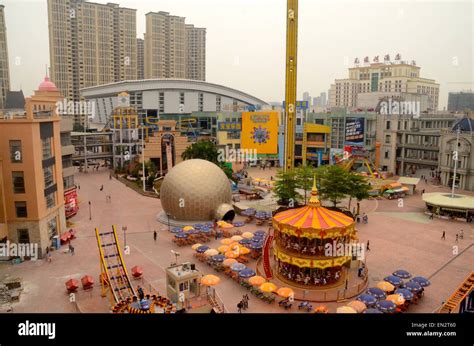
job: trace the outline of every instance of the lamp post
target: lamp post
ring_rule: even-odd
[[[453,178],[452,187],[451,198],[454,198],[454,194],[456,183],[457,166],[458,160],[459,139],[459,138],[461,130],[459,125],[456,131],[456,146],[454,151],[453,152],[454,165]]]
[[[127,244],[126,246],[126,234],[127,226],[122,226],[122,228],[124,236],[124,246],[126,249]]]
[[[91,201],[88,202],[89,208],[89,219],[92,220],[91,207]]]
[[[167,214],[168,228],[169,233],[171,231],[170,226],[170,214],[167,213],[166,216]]]
[[[174,265],[178,265],[178,258],[180,255],[180,253],[173,250],[171,250],[171,252],[174,256],[175,254],[175,261]]]

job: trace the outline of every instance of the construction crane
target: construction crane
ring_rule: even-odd
[[[298,0],[287,0],[287,27],[286,50],[286,73],[285,96],[285,112],[286,116],[285,139],[285,170],[292,170],[294,166],[295,130],[296,99],[297,85],[297,45],[298,23]]]

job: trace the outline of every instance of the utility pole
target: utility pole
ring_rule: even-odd
[[[142,162],[142,172],[143,188],[143,192],[147,191],[146,190],[145,170],[145,166],[144,147],[144,128],[143,124],[141,128],[142,130],[141,146]]]
[[[456,183],[457,166],[458,160],[458,159],[459,139],[461,130],[460,127],[461,126],[458,126],[456,132],[457,137],[456,138],[456,146],[454,151],[453,152],[454,165],[453,178],[452,187],[451,198],[454,198],[454,194]]]

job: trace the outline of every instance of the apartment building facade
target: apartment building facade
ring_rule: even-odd
[[[4,6],[0,4],[0,109],[4,108],[6,97],[6,95],[10,88],[9,63],[8,54],[7,37],[6,30]]]
[[[137,38],[137,79],[142,81],[145,77],[145,61],[144,44],[144,40],[140,38]]]
[[[206,28],[198,28],[190,24],[185,25],[186,41],[186,79],[199,80],[206,81]]]

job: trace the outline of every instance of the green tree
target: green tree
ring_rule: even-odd
[[[357,201],[360,202],[361,200],[369,198],[369,192],[372,188],[368,181],[366,177],[353,173],[349,173],[348,186],[348,195],[350,196],[349,203],[349,209],[350,211],[352,198],[356,198]],[[359,204],[357,206],[357,215],[360,212],[359,208]]]
[[[313,167],[311,166],[301,166],[301,165],[296,168],[295,172],[296,172],[297,187],[303,190],[304,192],[304,202],[306,205],[307,201],[308,191],[312,189],[313,179],[315,175],[315,171]]]
[[[276,179],[273,190],[278,198],[278,203],[284,205],[288,205],[292,202],[296,205],[297,199],[301,197],[296,190],[298,185],[296,176],[296,172],[294,170],[288,171],[282,170],[278,170],[276,175]]]
[[[348,183],[349,177],[349,173],[342,168],[336,165],[329,166],[324,166],[318,167],[317,172],[317,179],[319,182],[319,193],[322,199],[331,201],[334,205],[335,208],[341,201],[349,192]]]
[[[218,151],[216,145],[210,141],[202,140],[197,142],[186,148],[182,155],[183,160],[194,159],[201,159],[206,160],[212,162],[216,164],[218,163]]]

